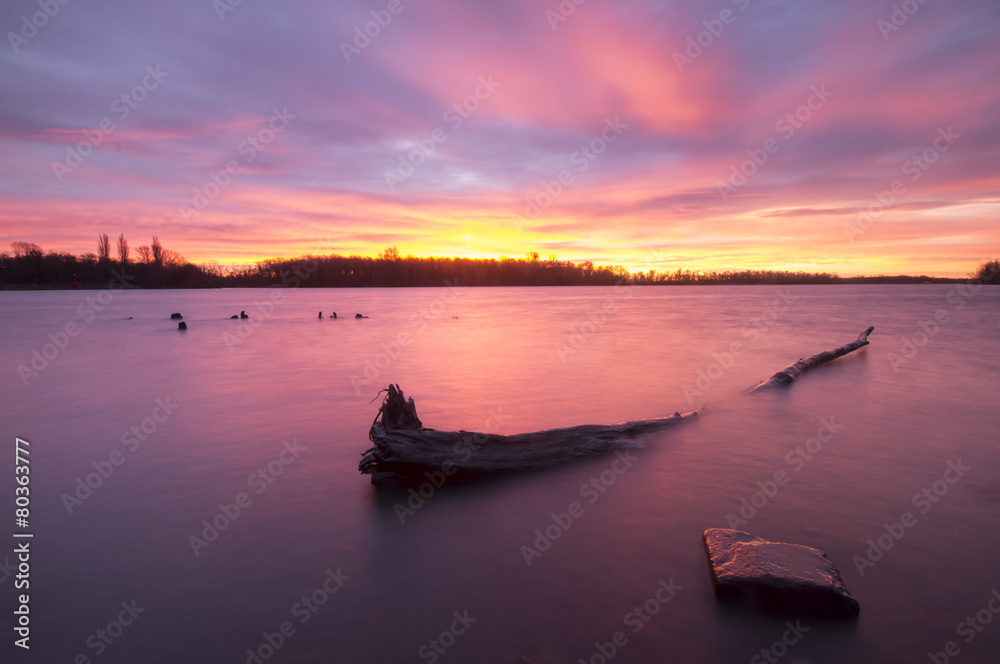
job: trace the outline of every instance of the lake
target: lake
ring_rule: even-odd
[[[1000,366],[1000,287],[928,285],[360,289],[0,292],[4,459],[0,481],[10,533],[30,533],[30,654],[17,662],[228,662],[515,663],[520,655],[537,664],[621,662],[928,662],[994,662],[1000,648]],[[423,496],[374,488],[357,470],[384,387],[399,383],[428,428],[508,433],[659,417],[706,407],[699,420],[646,437],[638,450],[471,485],[423,486]],[[733,526],[769,540],[806,544],[825,551],[862,607],[857,622],[791,624],[716,604],[700,537],[705,528]],[[871,345],[805,375],[789,388],[746,396],[745,390],[796,359],[848,343],[871,324]],[[27,540],[12,538],[0,555],[3,652],[14,652],[15,546]],[[30,442],[30,526],[14,525],[15,438]],[[189,329],[179,332],[172,312],[181,312]]]

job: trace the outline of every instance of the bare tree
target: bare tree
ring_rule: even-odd
[[[123,234],[120,234],[117,241],[117,247],[119,264],[123,267],[127,265],[129,261],[129,248],[128,243]]]
[[[11,242],[11,246],[15,257],[32,256],[42,257],[42,249],[37,244],[20,241]]]
[[[105,233],[100,233],[98,241],[98,249],[97,253],[99,262],[105,263],[110,261],[110,245],[109,236]]]
[[[145,245],[137,247],[137,253],[139,257],[140,262],[146,264],[152,262],[152,253],[150,247]]]
[[[212,260],[199,266],[206,274],[215,277],[222,277],[225,273],[222,267],[217,261]]]
[[[160,242],[157,236],[153,236],[150,248],[152,260],[153,263],[158,266],[162,266],[163,263],[164,251]]]
[[[187,260],[177,252],[169,249],[162,249],[162,264],[169,266],[178,266],[186,264]]]
[[[395,261],[400,259],[400,255],[397,247],[394,245],[385,249],[378,257],[383,260]]]

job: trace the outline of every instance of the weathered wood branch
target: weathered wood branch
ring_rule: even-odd
[[[390,385],[369,434],[374,446],[365,452],[359,466],[360,473],[372,475],[372,483],[377,485],[399,483],[424,482],[441,473],[448,478],[465,479],[542,467],[582,458],[600,456],[613,451],[638,447],[636,439],[645,434],[695,418],[698,412],[610,425],[584,425],[519,434],[507,435],[461,431],[440,431],[423,427],[416,413],[413,399],[406,400],[398,386]]]
[[[614,451],[639,447],[637,439],[645,434],[695,419],[699,411],[662,418],[628,422],[611,425],[585,425],[509,435],[460,431],[440,431],[423,427],[412,398],[406,399],[398,385],[389,385],[368,435],[374,446],[362,453],[359,472],[371,475],[373,485],[411,484],[429,481],[437,485],[445,479],[473,479],[485,476],[543,467],[581,458],[601,456]],[[874,328],[870,326],[857,340],[836,349],[802,359],[776,373],[749,392],[791,383],[802,373],[867,345],[867,338]]]
[[[779,371],[763,382],[749,390],[750,393],[763,389],[769,389],[777,386],[790,384],[794,381],[803,373],[819,365],[833,360],[865,346],[869,344],[868,337],[874,329],[873,325],[861,333],[856,340],[838,348],[801,359]]]

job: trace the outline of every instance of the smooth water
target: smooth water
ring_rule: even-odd
[[[137,291],[85,292],[0,292],[0,352],[4,458],[0,488],[10,533],[21,532],[14,519],[14,437],[31,441],[30,654],[13,647],[14,544],[0,551],[3,650],[31,662],[326,662],[511,664],[522,654],[537,664],[589,662],[924,662],[954,640],[959,663],[994,662],[1000,652],[1000,619],[989,609],[993,589],[1000,589],[1000,380],[1000,288],[926,285],[866,286]],[[649,436],[626,463],[612,456],[475,485],[423,490],[427,500],[375,489],[356,471],[381,389],[391,381],[413,396],[425,427],[508,433],[663,416],[709,406],[699,421]],[[768,539],[824,549],[863,608],[855,624],[801,623],[809,631],[791,634],[784,622],[717,605],[711,590],[700,533],[741,518],[740,528]],[[872,324],[871,346],[807,374],[790,389],[745,396],[741,392],[792,361],[851,341]],[[168,315],[181,311],[190,329],[180,333]],[[886,536],[908,511],[916,523]],[[214,538],[205,521],[225,526]],[[227,319],[244,309],[249,322]]]

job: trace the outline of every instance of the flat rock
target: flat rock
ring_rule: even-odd
[[[733,599],[769,613],[794,616],[835,617],[849,618],[858,616],[860,606],[844,585],[840,573],[822,551],[808,546],[768,541],[742,531],[714,528],[705,531],[703,535],[716,598]]]

